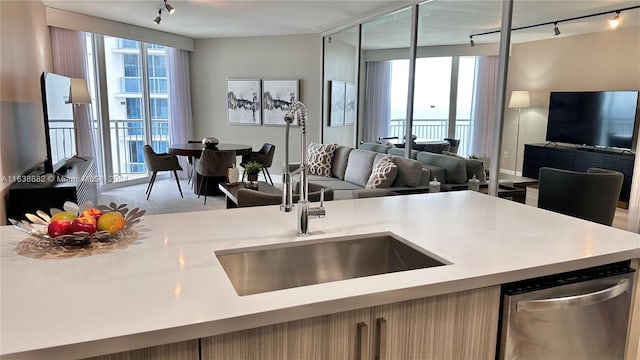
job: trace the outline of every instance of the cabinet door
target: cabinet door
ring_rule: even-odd
[[[370,316],[370,308],[295,321],[235,332],[201,339],[201,359],[221,359],[230,360],[239,359],[266,360],[299,359],[311,360],[338,359],[365,359],[367,355],[364,349],[360,354],[360,349],[367,347],[369,332],[366,327],[359,326],[359,324],[367,324]]]
[[[401,359],[406,360],[439,359],[495,359],[495,353],[498,330],[500,286],[491,287],[380,306],[373,309],[374,323],[373,355],[375,359],[385,360]]]
[[[199,360],[199,355],[198,340],[190,340],[187,341],[163,345],[141,349],[94,357],[84,360],[146,360],[150,359],[159,360]]]

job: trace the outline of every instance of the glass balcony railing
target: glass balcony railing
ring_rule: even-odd
[[[113,172],[114,175],[125,176],[130,179],[147,176],[147,170],[144,164],[144,157],[142,148],[147,142],[144,132],[144,127],[143,120],[118,120],[110,119],[110,126]],[[151,144],[155,152],[162,153],[167,151],[170,143],[168,125],[168,120],[152,120],[151,125]]]
[[[448,137],[448,121],[445,119],[413,119],[413,129],[412,133],[419,139],[441,140]],[[462,156],[466,156],[471,153],[469,148],[470,144],[470,135],[471,126],[469,120],[457,120],[455,130],[455,138],[460,140],[460,142],[457,153]],[[396,136],[400,139],[403,139],[405,135],[405,119],[391,119],[388,136]]]

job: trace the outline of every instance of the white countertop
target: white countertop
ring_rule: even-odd
[[[310,221],[311,237],[296,238],[296,213],[282,213],[276,206],[144,216],[142,223],[135,226],[140,238],[125,248],[87,257],[49,260],[28,258],[17,254],[15,248],[26,236],[9,226],[0,227],[1,296],[0,353],[4,358],[39,359],[82,357],[127,350],[218,334],[280,322],[498,284],[640,257],[640,235],[561,215],[470,191],[325,202],[327,217]],[[240,297],[236,293],[213,251],[252,246],[346,236],[378,232],[391,232],[448,261],[451,265],[367,277],[288,289]]]

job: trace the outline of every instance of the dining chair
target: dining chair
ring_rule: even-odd
[[[270,175],[268,169],[272,164],[273,159],[275,151],[275,145],[269,143],[265,143],[259,151],[248,154],[243,156],[240,165],[244,168],[247,163],[255,161],[262,165],[262,170],[266,180],[268,179],[272,186],[273,182]],[[243,172],[242,180],[244,180],[246,172]]]
[[[539,169],[538,207],[571,216],[611,226],[615,215],[616,207],[620,193],[624,176],[621,172],[596,168],[591,168],[584,172],[578,172],[545,167]]]
[[[183,196],[177,173],[178,170],[183,170],[179,164],[177,156],[169,154],[163,153],[160,154],[156,153],[150,145],[147,144],[143,146],[144,160],[146,166],[149,171],[153,171],[146,191],[147,199],[148,200],[154,184],[156,177],[158,171],[173,171],[181,197]]]
[[[199,158],[195,160],[195,171],[200,177],[198,188],[198,198],[202,192],[203,181],[205,186],[204,192],[205,196],[204,203],[206,205],[209,177],[226,178],[228,168],[232,167],[236,162],[235,151],[220,151],[207,149],[203,149]]]
[[[444,138],[445,141],[449,142],[450,146],[448,151],[452,153],[457,154],[458,149],[460,141],[459,139],[448,138]]]

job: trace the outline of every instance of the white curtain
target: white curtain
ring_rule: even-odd
[[[634,164],[634,169],[631,184],[632,184],[629,202],[628,213],[627,226],[627,230],[636,233],[640,233],[640,156],[636,153]]]
[[[170,115],[169,126],[172,143],[185,143],[190,140],[193,140],[193,122],[191,105],[189,51],[173,48],[167,48],[166,58],[167,66],[167,73],[169,85],[169,99]],[[179,176],[183,178],[187,177],[187,161],[185,157],[178,156],[180,163],[184,171],[180,172]]]
[[[57,74],[73,78],[83,78],[90,84],[87,60],[87,53],[85,35],[83,32],[53,27],[50,27],[50,33],[52,49],[53,71]],[[93,157],[95,160],[99,178],[104,178],[102,175],[102,160],[97,146],[94,128],[94,121],[90,104],[77,104],[73,106],[75,125],[77,130],[76,139],[77,155],[81,157],[87,156]],[[98,182],[99,191],[102,183]]]
[[[495,108],[496,93],[497,89],[498,61],[498,56],[483,56],[477,58],[474,86],[471,117],[471,126],[472,132],[470,148],[472,154],[486,158],[491,155],[494,141],[501,141],[493,138],[496,117]]]
[[[390,115],[391,62],[389,61],[383,61],[379,62],[368,62],[366,70],[365,96],[363,134],[363,140],[366,142],[374,142],[380,137],[385,137],[389,135]]]

